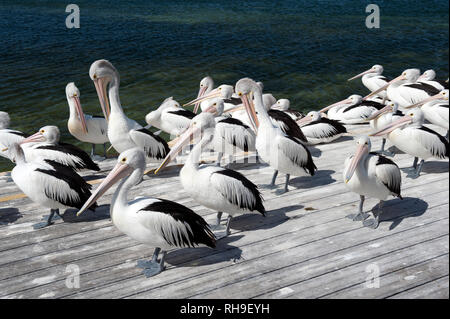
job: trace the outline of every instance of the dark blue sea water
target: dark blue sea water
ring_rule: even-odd
[[[0,109],[11,113],[12,127],[32,133],[48,123],[60,126],[65,141],[76,143],[65,128],[68,112],[64,89],[67,82],[74,81],[81,90],[81,100],[86,112],[101,114],[94,88],[88,76],[89,65],[98,58],[106,58],[116,66],[121,74],[121,99],[128,115],[143,123],[145,114],[170,95],[182,103],[196,96],[199,79],[209,74],[219,83],[233,84],[241,77],[248,76],[264,82],[266,90],[271,92],[278,98],[289,97],[294,107],[301,110],[315,109],[354,93],[366,94],[366,90],[359,81],[348,83],[347,78],[375,64],[383,64],[387,76],[397,75],[405,68],[435,69],[439,77],[448,78],[449,38],[449,4],[447,0],[425,1],[350,1],[312,0],[284,1],[200,1],[74,1],[81,9],[81,29],[67,29],[65,25],[67,1],[20,1],[0,0]],[[379,5],[381,12],[381,29],[367,29],[365,25],[365,8],[370,2]],[[9,163],[0,159],[0,170],[12,167]]]

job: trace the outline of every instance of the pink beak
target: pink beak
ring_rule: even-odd
[[[367,145],[359,145],[353,158],[350,164],[348,171],[346,172],[345,179],[345,183],[348,183],[352,177],[356,169],[364,154],[368,153],[368,149]]]
[[[205,95],[200,96],[197,98],[183,105],[183,106],[187,106],[195,104],[199,104],[204,101],[209,99],[214,98],[221,97],[221,92],[217,89],[212,90],[212,91]],[[199,92],[199,96],[200,94],[202,92]]]
[[[77,216],[81,215],[84,212],[92,205],[95,203],[98,198],[99,198],[111,187],[119,180],[127,176],[132,173],[134,169],[126,164],[117,163],[113,169],[108,175],[85,203],[81,209],[77,212]]]
[[[449,99],[442,95],[442,93],[439,93],[437,94],[419,102],[415,104],[408,106],[405,107],[405,109],[408,109],[417,107],[421,106],[426,103],[434,100],[444,99],[442,100],[447,99],[447,100]]]
[[[199,91],[197,98],[197,99],[203,97],[203,96],[205,93],[207,89],[207,88],[208,87],[204,86],[200,88]],[[200,102],[199,102],[195,103],[195,104],[193,112],[196,114],[200,105]]]
[[[392,107],[388,105],[373,113],[367,120],[368,121],[376,119],[382,115],[389,112],[392,112]]]
[[[377,90],[374,91],[369,94],[365,97],[364,96],[363,100],[366,100],[371,97],[377,94],[382,91],[386,90],[390,85],[401,80],[404,80],[405,78],[406,77],[402,74],[389,82],[382,87]]]
[[[351,81],[357,78],[364,76],[366,74],[373,73],[373,71],[374,70],[371,69],[367,70],[353,77],[348,79],[347,81]]]
[[[108,122],[109,118],[110,112],[109,100],[107,96],[106,87],[107,83],[105,79],[101,78],[99,78],[94,80],[94,83],[102,110],[105,118]]]
[[[73,98],[78,115],[81,122],[84,133],[87,134],[88,132],[86,120],[81,106],[80,98],[77,96],[73,96]]]
[[[249,118],[253,128],[255,132],[256,132],[259,126],[259,121],[256,113],[254,108],[253,101],[252,99],[249,99],[248,95],[244,95],[246,94],[240,96],[243,103],[245,109]]]
[[[38,132],[26,138],[19,143],[19,145],[21,144],[30,143],[41,142],[45,142],[45,138],[42,133]]]
[[[349,104],[353,101],[352,100],[347,98],[348,99],[345,99],[341,101],[335,103],[324,108],[319,111],[319,113],[324,113],[328,111],[330,109],[336,106],[344,104]]]
[[[404,126],[412,122],[412,118],[410,116],[406,115],[394,122],[393,122],[382,129],[369,135],[370,136],[382,136],[386,135],[390,133],[396,129]]]
[[[305,117],[297,121],[297,124],[301,127],[307,124],[312,121],[312,118],[309,116],[305,116]]]

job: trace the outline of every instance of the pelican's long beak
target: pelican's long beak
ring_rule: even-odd
[[[198,99],[204,96],[205,93],[207,89],[207,86],[204,86],[200,88],[199,91],[197,98]],[[200,105],[200,102],[199,102],[195,103],[195,104],[193,112],[196,114]]]
[[[344,104],[349,104],[353,101],[352,100],[348,98],[343,100],[330,105],[320,110],[319,113],[324,113],[328,111],[330,109],[336,106]]]
[[[98,79],[94,79],[94,83],[97,93],[99,100],[104,116],[107,121],[109,120],[110,111],[109,98],[108,100],[107,90],[106,88],[108,83],[106,79],[104,78],[96,78]]]
[[[377,119],[382,115],[386,113],[392,112],[392,107],[388,105],[386,105],[386,106],[379,110],[373,113],[372,114],[370,117],[368,117],[366,121],[370,121],[376,119]]]
[[[353,77],[348,79],[347,81],[351,81],[357,78],[364,76],[366,74],[372,73],[373,71],[374,70],[371,69],[367,70]]]
[[[301,127],[311,122],[312,120],[311,116],[306,116],[301,119],[297,121],[297,124]]]
[[[210,106],[202,112],[209,113],[210,113],[214,115],[217,115],[217,108],[213,105]]]
[[[45,140],[45,138],[41,132],[38,132],[26,138],[21,141],[20,141],[19,145],[27,143],[44,142]]]
[[[363,98],[363,102],[364,101],[373,96],[379,93],[380,92],[385,90],[392,84],[399,81],[404,80],[406,79],[405,75],[402,74],[389,82],[380,88],[372,92]]]
[[[443,93],[439,93],[437,94],[427,98],[426,99],[419,102],[405,107],[405,109],[408,109],[417,107],[421,106],[426,103],[435,100],[440,100],[440,99],[444,100],[448,100],[448,97],[447,97],[441,94]]]
[[[132,173],[134,169],[130,166],[126,164],[118,163],[103,181],[99,186],[91,195],[80,210],[77,212],[77,216],[81,215],[84,212],[100,198],[107,190],[113,186],[116,182]]]
[[[86,135],[88,132],[86,121],[81,105],[80,98],[77,96],[73,96],[73,98],[78,115],[82,125],[83,131]]]
[[[253,102],[253,99],[249,97],[249,94],[240,94],[240,97],[243,103],[245,109],[252,125],[255,132],[257,132],[257,130],[259,126],[259,122],[255,109]]]
[[[168,165],[171,161],[173,161],[182,150],[185,145],[187,145],[194,136],[200,133],[201,129],[191,125],[178,139],[176,143],[171,149],[169,153],[164,160],[160,166],[155,170],[154,174],[156,174],[162,169]]]
[[[393,122],[382,129],[370,134],[369,136],[383,136],[388,134],[396,129],[412,122],[412,118],[410,116],[406,115],[397,120],[398,121]]]
[[[221,97],[221,93],[220,90],[216,89],[212,90],[212,91],[205,95],[200,96],[197,98],[183,105],[183,106],[187,106],[197,104],[197,103],[199,104],[204,101],[209,99],[214,98]]]
[[[345,177],[345,183],[348,183],[352,177],[359,163],[363,157],[364,155],[368,153],[368,148],[367,144],[363,144],[365,145],[359,145],[347,171]]]

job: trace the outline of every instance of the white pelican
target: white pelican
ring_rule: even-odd
[[[188,110],[182,108],[178,102],[171,97],[169,97],[163,101],[163,102],[156,110],[149,113],[145,116],[146,123],[159,129],[173,136],[179,136],[189,127],[191,119],[195,117],[195,113]]]
[[[364,100],[360,95],[351,95],[351,96],[343,100],[330,105],[320,110],[320,113],[324,113],[327,112],[327,117],[333,120],[337,120],[345,124],[359,124],[366,123],[371,114],[376,111],[381,109],[386,105],[373,101]]]
[[[374,112],[367,120],[368,120],[371,128],[375,131],[379,130],[385,127],[389,124],[396,120],[405,115],[400,111],[398,109],[398,104],[395,102],[388,102],[386,106],[379,110]],[[383,136],[382,141],[382,146],[379,154],[390,156],[394,156],[394,153],[385,150],[386,136]]]
[[[424,118],[423,112],[417,108],[408,111],[406,115],[393,122],[386,127],[378,131],[371,134],[371,136],[382,136],[386,135],[392,144],[402,151],[415,157],[412,169],[413,173],[409,174],[410,177],[415,178],[419,177],[421,171],[425,160],[432,157],[442,159],[449,156],[449,145],[445,138],[427,127],[423,126]],[[419,157],[421,160],[420,165],[416,168]]]
[[[345,184],[350,190],[360,195],[360,202],[358,214],[350,216],[355,220],[363,220],[363,224],[368,227],[377,228],[379,223],[379,217],[382,212],[382,206],[385,199],[390,195],[398,197],[402,199],[401,194],[401,175],[400,170],[394,162],[376,153],[370,153],[371,144],[370,140],[366,135],[357,139],[357,149],[355,155],[347,158],[345,162],[345,167],[343,173]],[[367,215],[363,213],[363,205],[366,196],[374,197],[380,200],[378,207],[378,211],[374,219],[366,221]]]
[[[117,182],[122,179],[113,196],[110,207],[110,213],[113,224],[122,232],[140,243],[155,247],[153,256],[150,261],[138,260],[138,267],[144,268],[144,274],[148,277],[153,276],[164,270],[164,262],[166,251],[172,247],[193,247],[202,244],[215,248],[215,238],[208,225],[202,217],[183,205],[168,200],[155,198],[138,198],[128,203],[128,194],[131,188],[139,183],[142,179],[146,163],[146,157],[142,149],[134,148],[120,154],[117,164],[85,203],[77,214],[78,216],[87,209],[111,187]],[[162,256],[158,263],[158,256],[162,249]]]
[[[216,123],[213,141],[210,144],[217,153],[218,151],[218,156],[216,164],[219,166],[222,158],[224,154],[232,156],[236,153],[237,149],[246,152],[255,150],[255,141],[256,137],[254,132],[250,128],[250,127],[244,124],[240,120],[230,117],[222,116],[224,108],[224,101],[220,98],[206,100],[206,109],[203,111],[211,113],[215,116]]]
[[[84,114],[83,111],[80,100],[80,92],[73,82],[67,84],[66,89],[66,97],[68,102],[70,114],[67,124],[70,134],[80,141],[92,144],[91,157],[94,157],[96,144],[103,144],[104,156],[106,159],[106,144],[109,140],[107,134],[107,122],[105,117],[88,115]]]
[[[287,175],[284,190],[277,193],[283,193],[288,191],[288,186],[290,175],[299,176],[310,175],[314,175],[316,168],[312,158],[311,154],[304,144],[297,139],[284,133],[280,128],[273,124],[272,120],[263,104],[262,93],[259,86],[252,80],[248,78],[240,79],[236,84],[236,91],[241,98],[248,113],[257,128],[256,147],[259,156],[275,170],[271,183],[268,187],[273,188],[275,185],[275,181],[279,171]],[[254,100],[249,96],[253,94]]]
[[[313,145],[323,143],[328,143],[337,139],[347,132],[346,128],[341,124],[337,121],[322,117],[320,113],[315,111],[310,111],[306,116],[299,120],[297,122],[307,139],[309,144]]]
[[[448,89],[448,80],[446,81],[437,80],[436,77],[436,72],[431,69],[426,71],[419,77],[417,81],[420,82],[428,84],[433,86],[437,89],[441,91],[445,89]]]
[[[406,109],[414,108],[419,106],[424,114],[425,119],[431,123],[441,127],[447,130],[447,136],[446,134],[447,141],[449,136],[449,101],[448,103],[449,90],[448,89],[440,92],[440,93],[422,101],[414,105],[408,106],[407,105]]]
[[[72,207],[77,208],[81,208],[84,202],[88,199],[91,194],[90,190],[92,186],[89,184],[71,168],[51,160],[39,158],[31,162],[26,161],[23,150],[19,144],[15,143],[10,146],[10,151],[16,164],[11,173],[11,177],[20,190],[34,202],[44,207],[50,208],[51,210],[46,222],[39,223],[32,226],[36,229],[42,228],[53,224],[53,218],[56,213],[60,217],[59,209],[64,209]],[[92,203],[92,207],[95,211],[96,203]]]
[[[407,69],[399,76],[389,82],[384,86],[366,96],[364,100],[384,90],[386,90],[388,98],[392,101],[398,103],[400,107],[405,107],[419,102],[431,96],[439,93],[439,90],[433,86],[425,83],[416,82],[420,75],[420,69]]]
[[[290,109],[290,103],[289,99],[278,99],[275,104],[273,104],[270,108],[275,110],[279,110],[282,111],[288,115],[294,120],[297,121],[304,117],[305,115],[301,112],[294,110]]]
[[[381,65],[374,65],[369,69],[347,80],[349,81],[353,80],[357,78],[362,77],[362,82],[365,87],[371,92],[375,91],[387,84],[390,81],[385,77],[382,74],[384,70]],[[382,97],[380,98],[386,99],[386,91],[377,92],[377,96]]]
[[[203,112],[195,117],[192,121],[189,129],[181,136],[179,141],[172,149],[162,164],[155,172],[155,174],[172,160],[192,138],[200,135],[201,139],[192,149],[183,167],[180,172],[180,179],[184,189],[191,197],[205,207],[218,211],[217,218],[217,225],[214,231],[219,231],[222,213],[228,213],[228,217],[224,235],[225,236],[229,235],[230,221],[234,215],[250,212],[258,212],[265,216],[265,210],[262,197],[257,187],[243,175],[233,170],[210,165],[199,165],[200,157],[203,148],[207,146],[214,137],[214,133],[215,121],[213,115],[207,112]]]
[[[10,118],[7,112],[0,111],[0,150],[6,149],[6,150],[2,152],[0,151],[0,156],[7,158],[11,160],[12,158],[9,150],[7,150],[12,144],[21,142],[26,136],[25,134],[19,131],[15,130],[9,129],[10,122]]]
[[[99,171],[100,169],[96,163],[92,161],[92,160],[86,152],[76,146],[66,143],[60,142],[60,132],[57,126],[44,126],[36,133],[21,141],[21,144],[24,150],[25,157],[28,162],[31,162],[40,157],[57,162],[63,165],[68,166],[75,170],[84,169]]]
[[[151,132],[143,127],[135,121],[127,117],[124,112],[121,105],[119,95],[119,73],[109,61],[105,60],[97,60],[91,65],[89,73],[90,77],[93,81],[99,98],[102,109],[107,116],[108,124],[108,136],[112,146],[116,151],[120,153],[128,149],[136,147],[141,148],[146,154],[148,158],[159,159],[164,158],[169,151],[167,143],[160,137],[155,135]],[[109,105],[112,107],[109,112]]]

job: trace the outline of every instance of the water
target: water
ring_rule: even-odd
[[[90,146],[76,142],[67,131],[68,108],[64,91],[66,83],[74,81],[81,91],[81,101],[87,114],[101,114],[94,87],[88,75],[89,65],[97,59],[106,58],[116,66],[121,75],[121,100],[128,116],[144,124],[144,116],[170,95],[182,103],[196,97],[199,79],[207,75],[213,76],[217,84],[234,84],[241,77],[248,76],[264,82],[266,89],[278,98],[290,98],[294,108],[305,111],[318,108],[354,93],[366,94],[366,90],[359,80],[349,83],[345,80],[375,64],[383,64],[387,76],[395,76],[406,68],[435,69],[440,78],[448,78],[449,39],[448,24],[448,0],[430,1],[376,1],[381,10],[381,29],[369,29],[365,27],[365,8],[370,1],[327,0],[317,1],[218,1],[214,0],[204,1],[76,1],[81,11],[81,29],[67,29],[65,25],[67,1],[19,1],[1,0],[0,10],[0,109],[10,113],[13,128],[32,133],[47,124],[59,125],[63,141],[76,144],[88,150]],[[0,158],[0,171],[13,168],[10,163]]]

